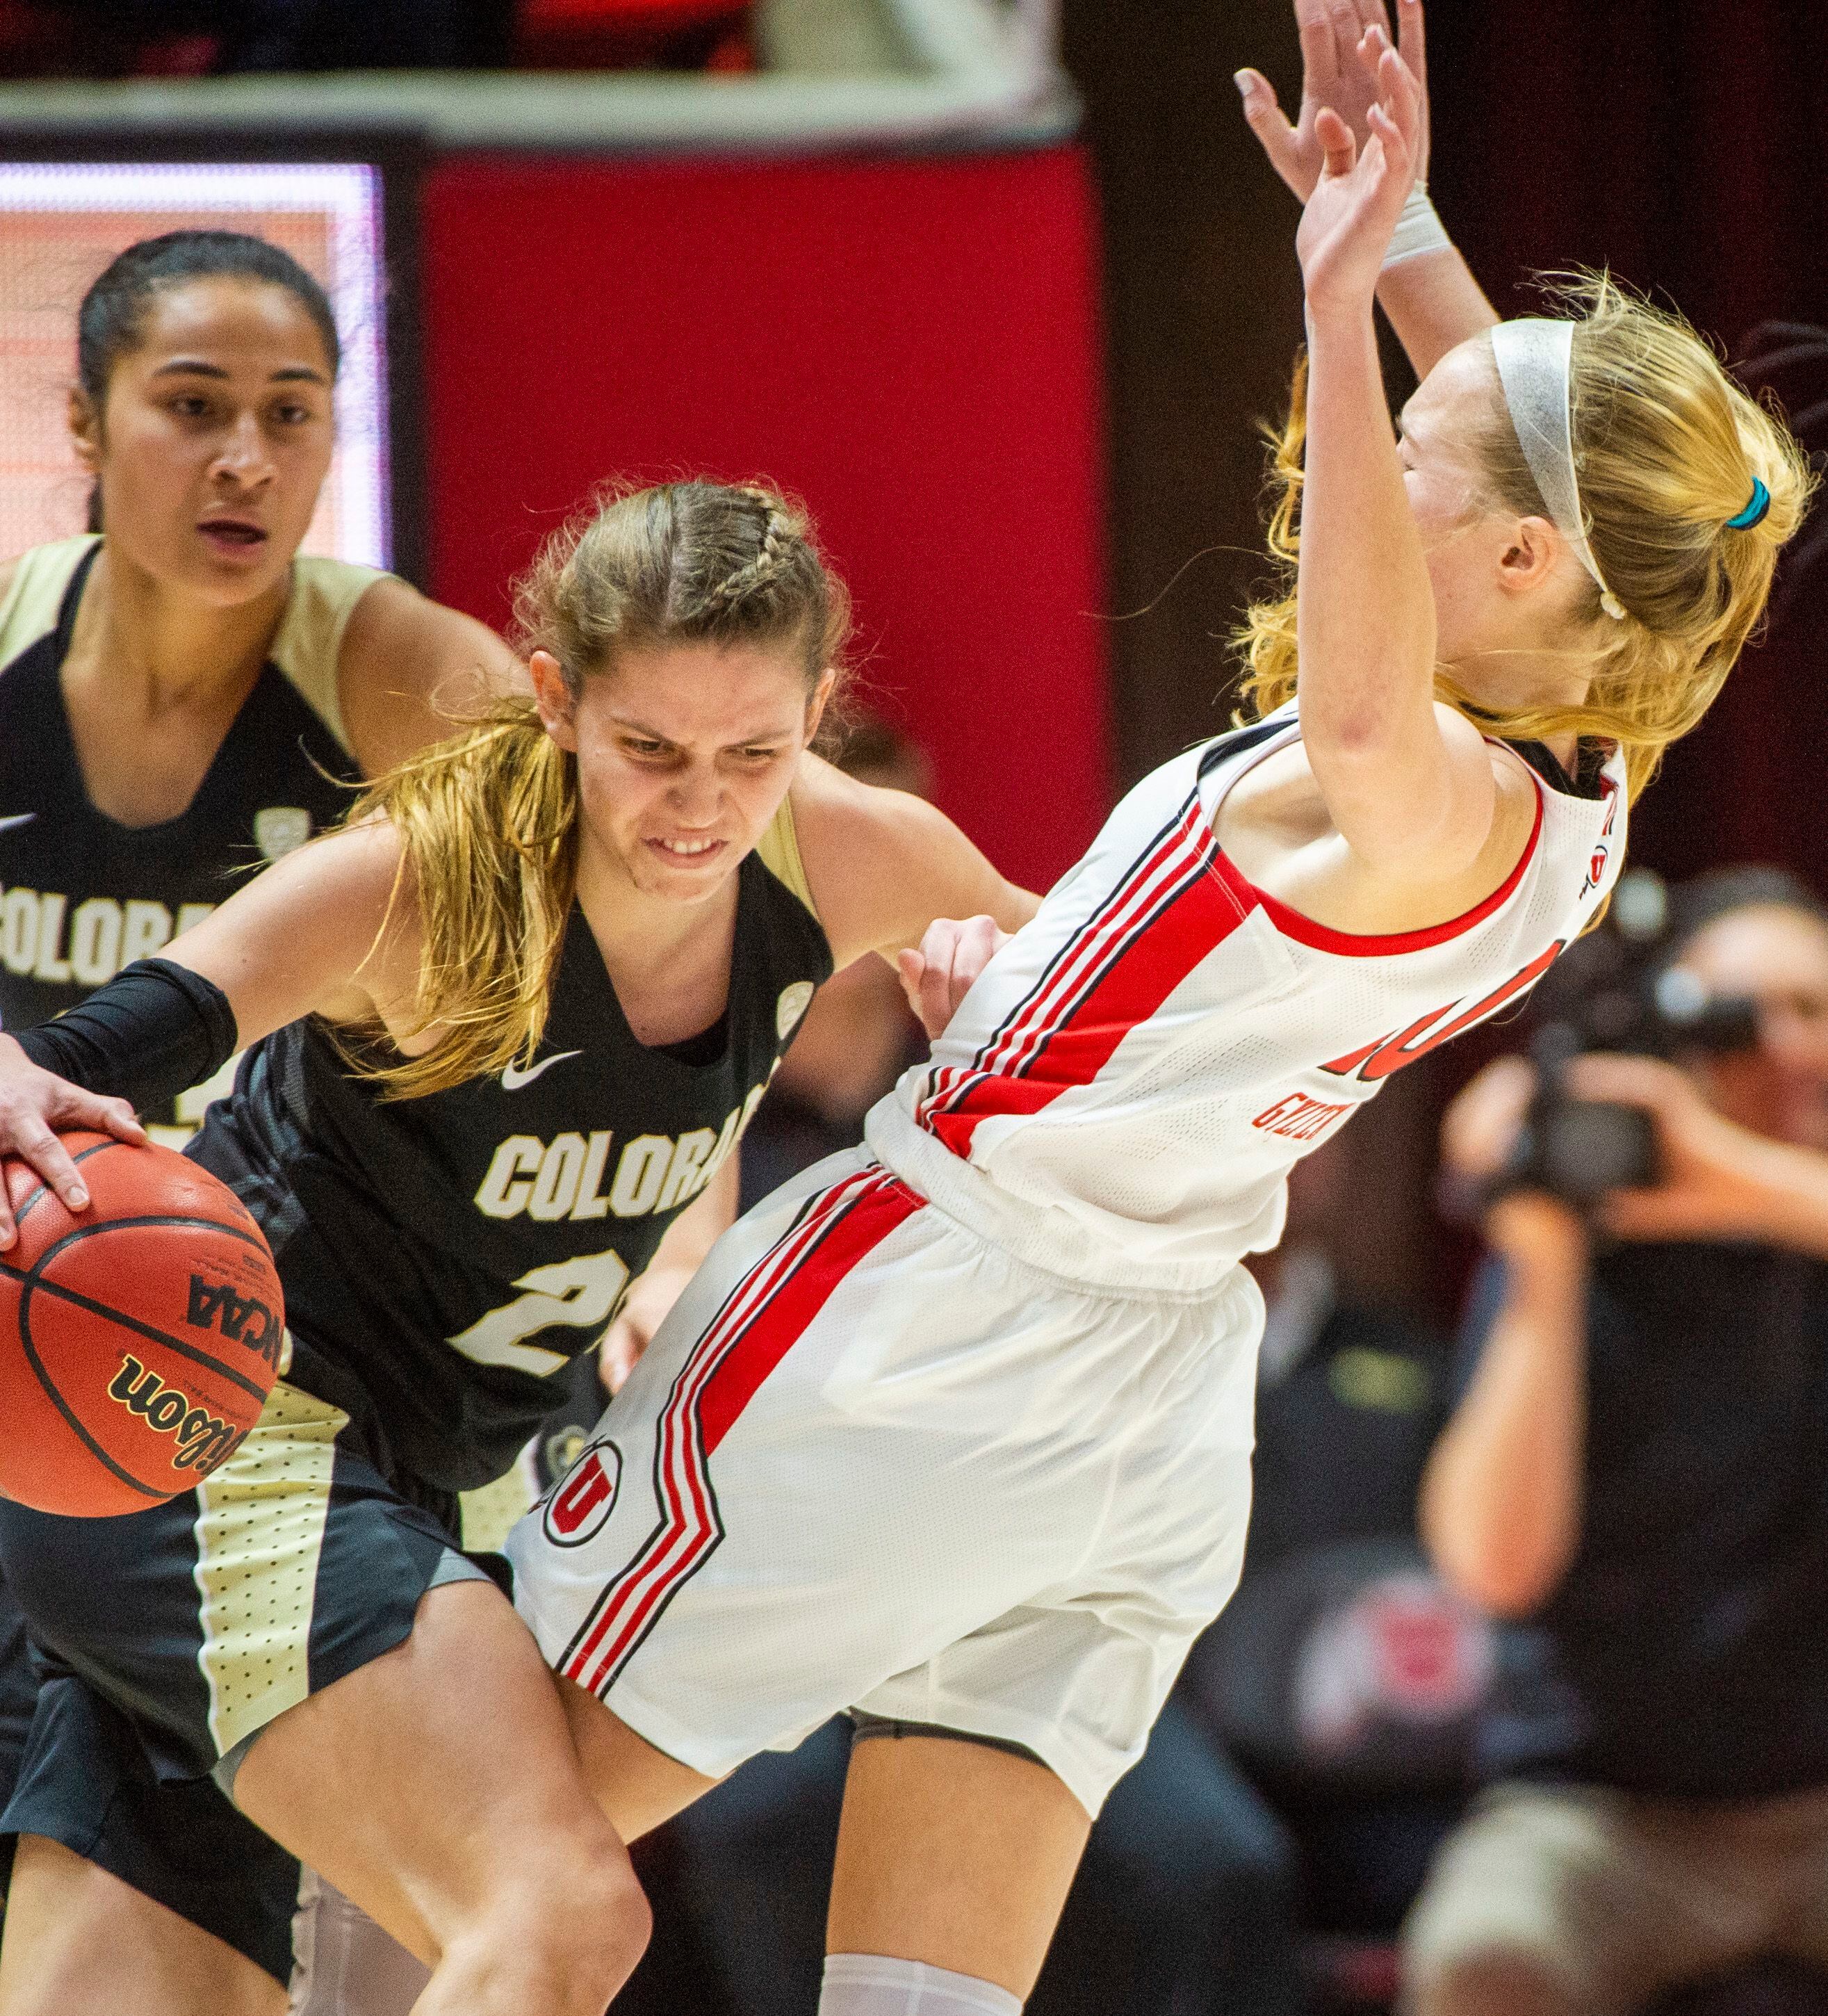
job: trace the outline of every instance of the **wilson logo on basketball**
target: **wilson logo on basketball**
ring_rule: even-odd
[[[574,1546],[585,1543],[602,1529],[613,1509],[619,1485],[623,1460],[615,1444],[605,1441],[590,1444],[555,1489],[545,1510],[543,1523],[547,1538],[557,1546]]]
[[[239,1295],[228,1283],[214,1283],[193,1273],[190,1277],[186,1319],[192,1327],[206,1330],[214,1329],[230,1340],[242,1344],[276,1370],[280,1363],[282,1325],[278,1314],[258,1298]]]
[[[180,1445],[171,1466],[178,1470],[195,1469],[202,1476],[212,1472],[243,1440],[245,1432],[195,1404],[182,1390],[167,1384],[131,1354],[124,1355],[120,1370],[107,1390],[110,1398],[158,1432],[174,1436]]]

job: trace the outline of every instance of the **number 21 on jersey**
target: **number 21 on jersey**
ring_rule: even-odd
[[[614,1250],[541,1265],[519,1276],[513,1285],[524,1292],[448,1340],[452,1348],[475,1363],[513,1368],[539,1377],[546,1377],[566,1364],[569,1355],[524,1342],[525,1339],[552,1327],[599,1330],[611,1319],[629,1280],[629,1269]]]

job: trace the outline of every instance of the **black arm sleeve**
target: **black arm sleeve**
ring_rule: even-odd
[[[236,1020],[228,999],[211,980],[170,960],[156,959],[134,963],[76,1006],[51,1021],[13,1033],[34,1064],[92,1092],[126,1098],[139,1108],[168,1100],[213,1075],[239,1047]]]

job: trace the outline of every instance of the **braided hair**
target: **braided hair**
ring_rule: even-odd
[[[797,657],[810,693],[840,661],[849,631],[849,597],[819,552],[807,513],[797,502],[764,483],[732,485],[696,480],[610,492],[550,541],[517,585],[515,619],[522,650],[545,650],[557,660],[574,695],[587,675],[610,668],[617,650],[694,641],[779,647]]]

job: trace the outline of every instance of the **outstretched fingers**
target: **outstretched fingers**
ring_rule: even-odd
[[[55,1131],[36,1115],[21,1115],[8,1130],[11,1136],[9,1156],[25,1163],[70,1211],[87,1208],[90,1196],[77,1166]],[[9,1193],[0,1209],[0,1249],[12,1246],[16,1237],[16,1225]],[[0,1183],[0,1192],[9,1192],[11,1186]]]
[[[1355,53],[1358,62],[1376,81],[1380,95],[1388,92],[1384,77],[1392,55],[1407,74],[1406,91],[1412,96],[1416,111],[1413,146],[1418,175],[1426,177],[1429,147],[1429,121],[1425,43],[1420,0],[1398,0],[1404,13],[1400,41],[1393,41],[1385,23],[1369,23]]]
[[[1343,178],[1351,174],[1358,157],[1357,145],[1351,128],[1341,117],[1330,108],[1324,108],[1315,116],[1315,134],[1323,150],[1323,174],[1329,178]]]
[[[72,1086],[59,1119],[64,1125],[106,1133],[121,1142],[132,1145],[146,1145],[150,1138],[129,1101],[121,1097],[105,1096]]]
[[[1386,41],[1378,70],[1381,109],[1401,135],[1405,150],[1412,154],[1420,134],[1421,99],[1420,88],[1415,77],[1399,56]]]
[[[1236,73],[1234,79],[1241,95],[1244,117],[1274,167],[1286,181],[1290,179],[1297,167],[1299,145],[1297,135],[1280,107],[1273,87],[1261,73],[1248,67]]]
[[[1336,69],[1342,71],[1350,64],[1351,49],[1362,31],[1358,0],[1327,0],[1330,28],[1333,40]]]
[[[1295,0],[1295,16],[1303,59],[1304,92],[1317,95],[1338,77],[1342,59],[1328,0]]]
[[[126,1100],[100,1096],[38,1072],[38,1085],[54,1087],[52,1096],[0,1102],[0,1157],[23,1163],[72,1212],[86,1209],[91,1201],[86,1183],[59,1136],[65,1132],[99,1132],[130,1145],[145,1145],[149,1138]],[[0,1179],[0,1251],[13,1245],[16,1237],[16,1223],[9,1183]]]
[[[1423,0],[1398,0],[1399,48],[1401,56],[1425,96],[1427,81],[1426,34]]]

